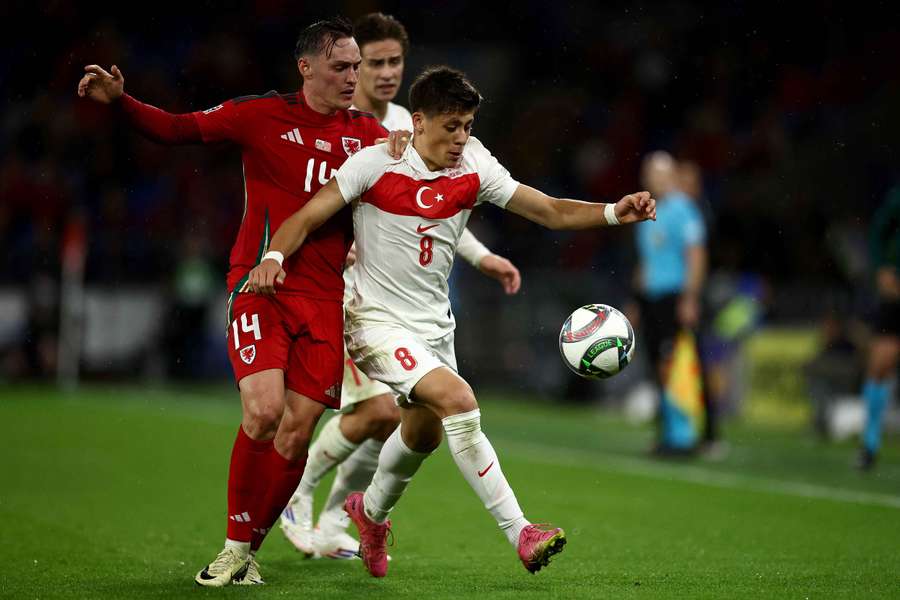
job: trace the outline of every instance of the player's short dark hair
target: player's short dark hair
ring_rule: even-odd
[[[467,113],[477,110],[482,100],[482,96],[462,72],[446,66],[437,66],[428,68],[417,77],[411,86],[409,92],[409,108],[414,112],[421,112],[430,117],[438,114],[459,113]]]
[[[336,42],[341,39],[354,36],[353,24],[343,16],[336,16],[330,19],[318,21],[308,26],[299,34],[295,47],[295,60],[299,60],[302,56],[306,56],[324,53],[326,57],[330,56]]]
[[[409,52],[409,38],[406,30],[402,23],[390,15],[386,15],[380,12],[366,14],[354,21],[354,36],[361,50],[366,44],[386,40],[397,40],[401,45],[404,57]]]

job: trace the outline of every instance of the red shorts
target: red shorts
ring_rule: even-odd
[[[270,296],[243,293],[237,295],[231,306],[232,319],[227,332],[227,347],[236,382],[249,375],[268,369],[283,369],[286,388],[333,408],[340,408],[341,386],[343,366],[343,307],[340,301],[317,300],[285,294]]]

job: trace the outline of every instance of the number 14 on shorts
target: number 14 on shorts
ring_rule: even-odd
[[[254,342],[262,339],[261,331],[258,314],[257,313],[251,314],[249,320],[247,313],[242,313],[239,318],[236,318],[231,324],[234,349],[238,350],[241,345],[239,337],[238,323],[240,320],[240,328],[243,333],[252,333]]]

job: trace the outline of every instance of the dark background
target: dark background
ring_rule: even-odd
[[[684,1],[598,7],[591,3],[335,2],[314,4],[273,0],[247,3],[190,2],[167,7],[119,6],[120,14],[83,2],[10,3],[0,8],[4,42],[0,71],[4,97],[0,126],[0,288],[26,291],[30,298],[50,298],[58,278],[63,232],[71,222],[87,224],[86,286],[150,286],[167,291],[184,256],[199,256],[215,274],[216,293],[224,293],[224,270],[241,214],[243,190],[238,149],[229,146],[168,148],[143,140],[107,107],[75,97],[84,64],[118,65],[133,96],[174,113],[205,109],[234,96],[298,88],[292,49],[298,30],[315,19],[340,12],[352,18],[376,9],[394,15],[406,25],[412,42],[405,78],[407,85],[426,64],[444,63],[466,70],[487,100],[476,121],[475,132],[517,179],[553,194],[608,202],[639,188],[638,169],[643,154],[662,148],[703,168],[712,274],[756,277],[768,288],[766,310],[770,322],[815,322],[832,308],[863,313],[871,298],[866,246],[868,218],[900,174],[897,145],[900,123],[900,43],[890,3],[860,4],[723,3],[707,6]],[[468,346],[485,346],[485,331],[523,329],[542,335],[579,303],[627,300],[634,249],[630,232],[553,233],[488,207],[473,216],[471,227],[493,250],[511,258],[523,271],[523,294],[496,320],[501,295],[469,271],[459,275],[457,316],[480,323]],[[558,306],[541,300],[563,297]]]

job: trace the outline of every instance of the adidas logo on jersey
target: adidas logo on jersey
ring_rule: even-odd
[[[229,519],[238,522],[250,522],[250,515],[245,510],[243,513],[229,516]]]
[[[280,136],[280,138],[292,142],[303,145],[304,143],[301,136],[298,128],[294,128],[294,129],[285,133]]]

